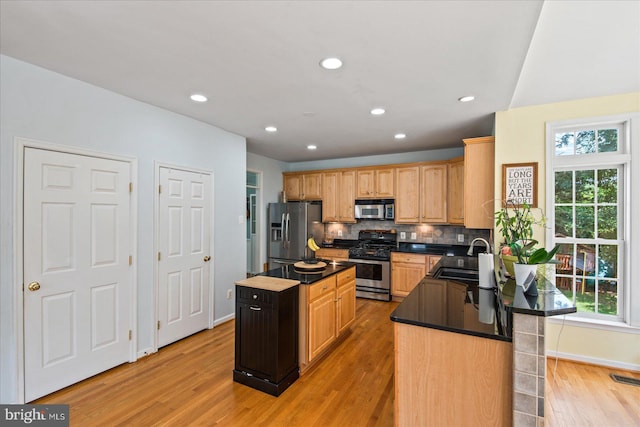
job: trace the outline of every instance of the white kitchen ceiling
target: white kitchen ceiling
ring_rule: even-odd
[[[640,91],[640,1],[178,1],[0,1],[0,53],[10,56],[202,121],[246,137],[248,151],[285,161],[300,161],[392,153],[461,146],[461,139],[493,133],[493,113],[513,107]],[[327,56],[338,56],[345,64],[340,70],[323,70],[318,63]],[[188,98],[193,92],[207,95],[207,103],[195,103]],[[368,112],[375,107],[385,108],[386,114],[374,117]],[[464,95],[476,96],[473,102],[457,102]],[[265,132],[267,125],[277,126],[277,132]],[[406,133],[406,139],[393,139],[396,133]],[[309,152],[307,145],[317,145],[317,149]]]

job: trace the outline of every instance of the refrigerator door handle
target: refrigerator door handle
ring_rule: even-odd
[[[282,247],[285,248],[286,248],[286,239],[285,235],[286,231],[285,214],[283,211],[281,218],[282,236],[281,234]]]
[[[288,212],[286,215],[286,233],[287,247],[290,247],[290,215]]]

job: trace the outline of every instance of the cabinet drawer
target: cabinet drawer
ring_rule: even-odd
[[[237,286],[237,302],[240,302],[248,304],[259,304],[265,306],[271,306],[273,303],[273,292],[271,291],[242,286]]]
[[[310,302],[328,293],[335,291],[336,285],[336,280],[334,275],[330,277],[310,286],[308,290],[309,294],[309,300]]]
[[[345,271],[341,272],[337,274],[337,286],[339,287],[347,283],[355,280],[355,268],[353,267]]]
[[[416,264],[425,264],[426,260],[426,256],[421,254],[402,253],[398,252],[393,252],[391,255],[391,261],[394,262],[415,263]]]
[[[316,251],[315,254],[317,258],[332,259],[348,259],[349,253],[348,249],[321,248]]]

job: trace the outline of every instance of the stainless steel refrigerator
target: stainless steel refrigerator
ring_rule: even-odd
[[[321,202],[288,202],[286,203],[270,203],[268,207],[269,240],[268,255],[269,269],[277,268],[283,265],[292,264],[300,260],[314,256],[313,252],[307,248],[306,243],[309,237],[313,236],[319,246],[324,239],[324,227],[322,223]]]

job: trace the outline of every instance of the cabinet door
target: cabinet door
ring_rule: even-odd
[[[385,169],[377,169],[375,172],[375,193],[376,197],[381,198],[394,198],[395,191],[394,190],[394,168],[387,168]]]
[[[355,279],[338,287],[337,292],[337,334],[338,336],[344,332],[355,321],[356,313],[356,296]]]
[[[494,137],[482,137],[462,140],[465,144],[464,186],[465,190],[465,202],[464,217],[465,227],[470,228],[491,229],[494,225],[494,206],[493,202],[494,196]]]
[[[357,185],[356,198],[375,198],[375,173],[373,169],[367,170],[357,170]]]
[[[396,173],[397,193],[395,199],[395,223],[418,223],[419,219],[420,199],[419,194],[420,182],[418,165],[411,167],[396,168]]]
[[[283,175],[283,189],[286,195],[287,200],[294,201],[301,200],[302,196],[302,175],[298,174],[291,175],[287,174],[288,175]]]
[[[338,189],[339,194],[337,196],[339,201],[338,204],[338,220],[341,222],[356,222],[355,217],[354,205],[356,184],[356,175],[355,171],[343,171],[340,175],[340,179]]]
[[[392,262],[391,292],[393,296],[402,297],[407,296],[424,277],[426,274],[426,269],[424,261],[420,264],[404,263],[396,262]]]
[[[338,187],[338,181],[340,174],[339,172],[322,173],[322,222],[339,221],[340,197]]]
[[[236,303],[236,342],[235,346],[236,356],[236,369],[248,372],[258,377],[276,381],[277,359],[276,361],[277,348],[274,344],[276,340],[276,333],[277,323],[274,311],[271,307],[266,307],[260,304],[250,304]]]
[[[427,262],[426,266],[426,270],[427,274],[430,274],[433,268],[441,258],[443,256],[437,255],[428,255],[426,258],[426,262]]]
[[[336,314],[335,289],[332,292],[326,293],[308,304],[308,331],[309,335],[308,339],[309,345],[308,351],[309,357],[309,363],[313,360],[336,339]]]
[[[423,222],[432,223],[446,223],[447,219],[446,203],[447,197],[447,164],[431,165],[422,167],[421,214],[421,218]]]
[[[303,200],[322,200],[322,173],[312,173],[310,174],[303,174],[303,192],[302,196]]]
[[[447,213],[448,223],[453,224],[464,224],[464,160],[462,159],[450,163],[448,166],[448,202]]]

